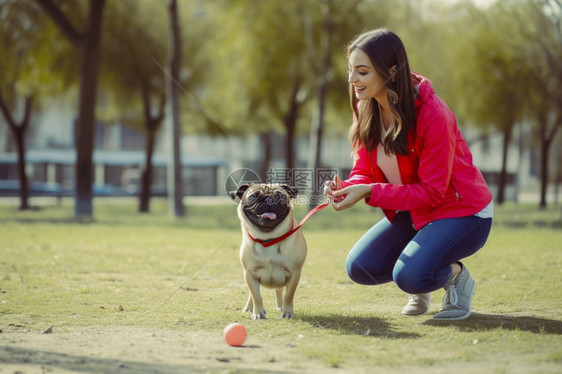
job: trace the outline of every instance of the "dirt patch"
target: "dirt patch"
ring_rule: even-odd
[[[331,367],[320,361],[303,359],[299,352],[299,345],[304,344],[297,335],[295,341],[281,346],[268,342],[256,341],[250,336],[244,346],[236,348],[228,346],[219,334],[207,332],[196,332],[188,330],[154,329],[144,327],[128,326],[85,328],[75,327],[64,329],[53,326],[50,332],[45,333],[50,326],[41,331],[33,331],[23,326],[12,325],[5,328],[0,334],[0,374],[70,373],[167,374],[185,373],[206,374],[262,373],[267,374],[285,373],[314,374],[319,373],[336,374],[398,373],[409,372],[435,374],[455,372],[478,373],[499,365],[495,362],[452,363],[424,367],[408,365],[407,358],[402,366],[367,367],[360,365],[352,367]],[[558,372],[553,363],[537,363],[536,370],[543,372]],[[518,367],[506,364],[511,373],[522,374],[528,372],[529,367]]]
[[[251,335],[242,347],[230,347],[223,340],[220,334],[205,333],[167,329],[152,329],[144,327],[111,327],[83,328],[75,327],[64,329],[53,326],[50,333],[44,331],[32,331],[23,326],[8,326],[0,335],[0,373],[89,372],[118,373],[225,373],[241,372],[280,373],[327,371],[325,367],[300,362],[292,352],[298,349],[298,342],[281,347],[274,347],[254,342]]]

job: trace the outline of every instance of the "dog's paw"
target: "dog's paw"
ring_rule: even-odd
[[[266,312],[264,311],[260,313],[252,313],[252,319],[256,320],[259,319],[266,319]]]
[[[294,313],[290,312],[292,313],[287,312],[283,312],[283,314],[282,312],[280,318],[285,319],[290,319],[295,317]]]

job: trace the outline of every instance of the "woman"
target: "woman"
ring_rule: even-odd
[[[371,228],[352,248],[346,261],[346,269],[351,279],[358,284],[374,285],[392,281],[411,296],[401,313],[409,316],[426,314],[429,310],[430,292],[442,287],[446,290],[442,310],[432,318],[440,320],[458,320],[467,318],[471,313],[471,301],[476,284],[467,269],[459,260],[472,255],[484,245],[491,230],[493,210],[492,196],[479,170],[473,165],[470,151],[457,127],[454,115],[444,102],[436,96],[428,79],[410,71],[406,51],[399,37],[387,29],[378,29],[361,35],[352,42],[348,49],[350,102],[354,115],[350,136],[354,151],[354,165],[349,179],[342,181],[337,177],[325,185],[324,194],[337,211],[349,208],[363,198],[368,205],[381,208],[386,216]]]

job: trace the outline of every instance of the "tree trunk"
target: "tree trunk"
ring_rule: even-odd
[[[547,208],[547,203],[546,198],[548,182],[548,165],[549,145],[550,141],[542,136],[541,143],[541,162],[540,160],[541,168],[541,174],[540,199],[539,208],[542,210]]]
[[[80,45],[82,57],[81,66],[81,75],[79,111],[76,129],[76,142],[75,147],[77,156],[75,170],[75,217],[92,218],[93,214],[92,196],[93,168],[93,158],[95,127],[96,122],[95,111],[97,98],[98,76],[100,61],[100,44],[102,23],[105,0],[91,0],[90,5],[88,25],[83,40]]]
[[[139,200],[139,212],[144,213],[149,212],[150,208],[151,189],[153,178],[153,167],[152,158],[154,149],[157,127],[150,123],[146,125],[146,138],[145,161],[140,182],[141,182]],[[150,119],[146,120],[150,122]]]
[[[11,131],[18,156],[17,170],[20,184],[19,188],[20,202],[19,210],[26,210],[30,208],[29,201],[29,183],[26,171],[26,156],[25,137],[29,124],[33,101],[31,96],[25,99],[25,106],[23,119],[19,124],[14,120],[13,116],[10,112],[6,103],[1,93],[0,94],[0,109],[2,112]]]
[[[80,48],[81,60],[79,105],[78,116],[75,128],[75,143],[76,153],[75,176],[75,217],[91,219],[93,215],[92,197],[94,136],[96,120],[95,111],[97,98],[98,76],[100,61],[100,55],[101,33],[105,0],[90,0],[89,7],[88,19],[85,31],[81,33],[77,30],[56,4],[51,0],[36,0],[57,25],[70,42]]]
[[[151,189],[152,189],[154,171],[152,160],[155,146],[156,136],[159,129],[164,118],[164,110],[166,102],[165,94],[160,95],[160,101],[157,114],[153,115],[151,101],[151,90],[148,82],[141,83],[141,100],[142,98],[146,134],[145,157],[145,161],[140,181],[139,208],[139,212],[144,213],[150,211],[150,199],[152,195]]]
[[[541,177],[540,198],[539,209],[547,209],[547,203],[546,199],[549,177],[549,160],[550,148],[556,135],[557,130],[562,126],[562,115],[560,115],[554,119],[554,123],[549,131],[548,123],[548,116],[546,115],[540,117],[541,125],[541,130]]]
[[[497,196],[496,200],[498,204],[503,204],[505,201],[505,191],[507,179],[507,168],[508,152],[509,146],[511,142],[512,134],[513,124],[509,124],[504,127],[503,134],[502,159],[502,164],[499,177],[498,186]]]
[[[260,135],[261,144],[263,149],[261,160],[261,163],[259,167],[259,175],[260,179],[263,183],[267,183],[269,178],[268,179],[268,174],[271,162],[272,154],[272,147],[271,132],[265,133]]]
[[[332,66],[331,29],[331,1],[327,0],[322,3],[323,24],[324,28],[322,34],[321,46],[322,62],[318,76],[317,89],[317,105],[316,112],[314,116],[310,135],[308,168],[314,171],[312,180],[311,191],[309,202],[309,209],[313,209],[317,205],[318,199],[322,192],[320,190],[323,186],[317,186],[316,171],[320,168],[321,156],[321,147],[323,135],[325,109],[328,92]]]
[[[180,80],[179,73],[181,61],[181,48],[180,29],[178,17],[177,0],[170,0],[169,7],[171,35],[170,66],[170,72],[167,78],[167,88],[170,101],[168,105],[168,125],[169,147],[170,157],[168,163],[168,198],[170,210],[174,217],[181,217],[185,215],[185,212],[182,200],[183,196],[182,169],[181,161],[180,142],[181,133],[180,128],[180,92],[178,87]]]
[[[286,168],[291,172],[294,170],[296,157],[295,152],[295,137],[296,117],[293,111],[287,115],[285,119],[286,137],[285,143],[286,161]]]
[[[20,210],[26,210],[30,208],[28,201],[29,197],[29,185],[28,178],[26,172],[26,157],[25,140],[25,136],[26,130],[22,127],[18,127],[15,132],[15,141],[17,146],[18,160],[18,175],[20,183],[19,193],[20,195]]]
[[[302,104],[299,99],[300,83],[300,79],[297,78],[291,96],[291,100],[289,104],[289,109],[284,119],[284,122],[286,130],[286,150],[285,148],[286,156],[286,167],[291,172],[293,171],[296,165],[295,136],[296,128],[296,124],[298,117],[300,108]]]

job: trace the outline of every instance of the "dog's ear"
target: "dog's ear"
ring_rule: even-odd
[[[298,188],[296,187],[285,184],[281,184],[281,187],[287,191],[290,197],[290,198],[294,199],[297,197],[298,193]]]
[[[241,184],[236,191],[231,191],[230,190],[229,195],[232,200],[233,200],[237,199],[235,198],[242,199],[242,197],[246,191],[250,186],[249,184]]]

